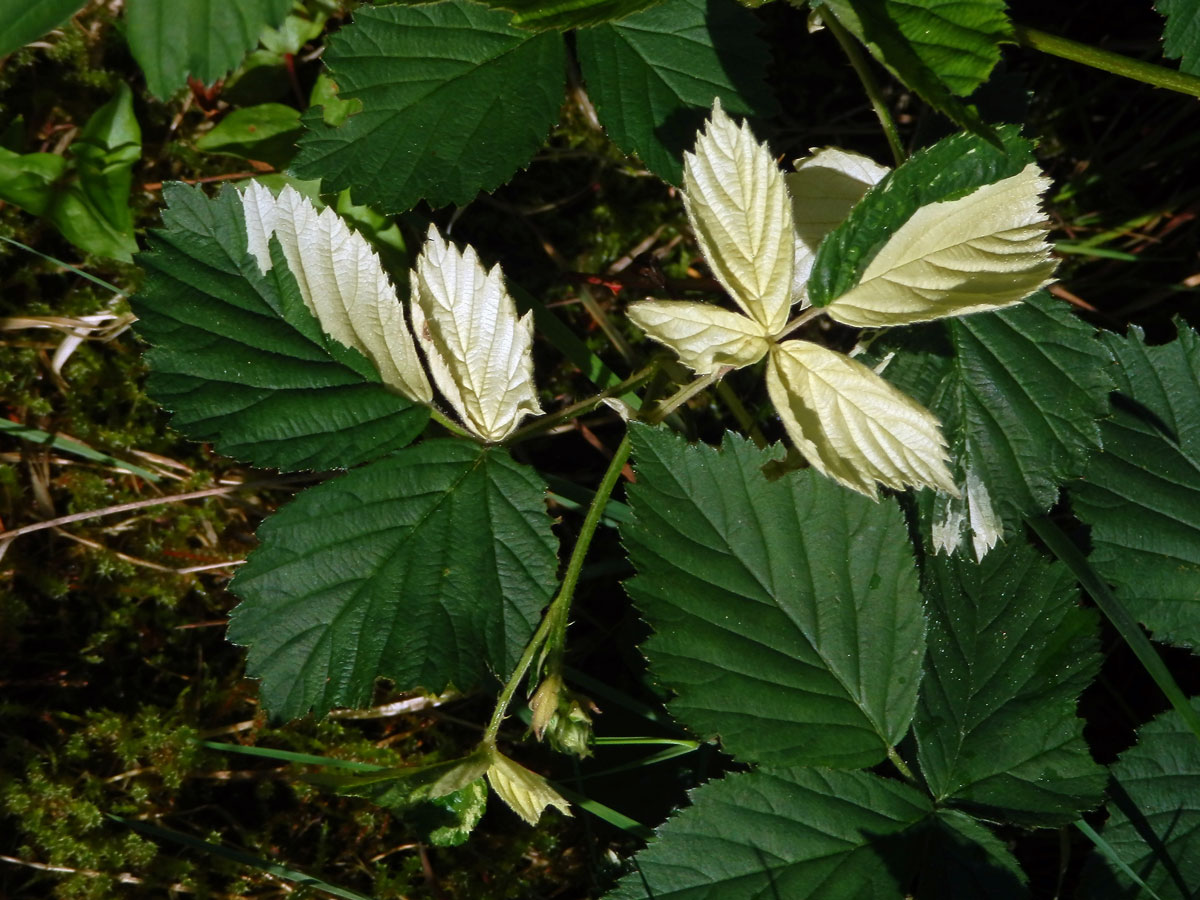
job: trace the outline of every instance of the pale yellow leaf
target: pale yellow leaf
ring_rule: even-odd
[[[644,301],[629,305],[628,312],[629,318],[652,338],[675,351],[683,363],[699,374],[708,374],[724,366],[742,367],[758,361],[768,350],[769,342],[762,326],[746,316],[725,310],[708,303],[680,301]]]
[[[413,400],[429,404],[433,393],[422,367],[398,297],[371,245],[328,208],[319,213],[310,201],[288,186],[276,197],[255,181],[241,194],[249,249],[264,273],[271,268],[269,245],[272,234],[277,238],[303,299],[324,330],[333,339],[364,354],[376,366],[384,385]]]
[[[491,764],[487,771],[487,778],[492,788],[501,799],[528,824],[535,825],[546,806],[553,806],[569,817],[573,815],[567,801],[551,787],[543,777],[531,772],[493,749]]]
[[[431,226],[413,272],[411,311],[414,331],[424,351],[433,380],[468,429],[487,442],[499,442],[510,434],[525,415],[541,413],[533,380],[531,349],[533,336],[531,312],[519,318],[514,303],[505,288],[499,265],[486,272],[472,247],[460,253]]]
[[[977,561],[981,561],[1003,536],[1003,525],[992,505],[990,495],[978,472],[968,464],[966,469],[965,485],[959,496],[938,495],[932,528],[932,537],[935,551],[951,555],[964,543],[969,531],[971,545]]]
[[[796,231],[795,264],[793,279],[793,300],[807,301],[805,286],[810,275],[817,250],[824,237],[844,220],[866,191],[886,175],[889,169],[860,154],[833,148],[824,148],[813,152],[812,156],[795,161],[795,171],[786,175],[785,180],[790,194]]]
[[[778,333],[786,323],[791,302],[794,242],[791,206],[783,176],[766,145],[757,142],[747,124],[738,127],[716,101],[708,126],[698,137],[694,153],[685,153],[683,180],[685,206],[692,228],[713,274],[740,307],[770,335]]]
[[[865,366],[840,353],[803,341],[789,341],[773,346],[766,374],[769,395],[793,443],[815,468],[844,485],[873,498],[877,496],[876,481],[899,490],[908,485],[933,487],[951,494],[958,493],[946,464],[947,446],[935,416]]]
[[[1056,265],[1046,241],[1048,226],[1040,206],[1040,196],[1050,183],[1032,163],[1020,173],[981,188],[961,198],[923,206],[887,241],[865,270],[858,285],[825,307],[832,319],[859,327],[889,326],[997,309],[1014,304],[1050,282]]]

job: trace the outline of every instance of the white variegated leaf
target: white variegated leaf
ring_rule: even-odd
[[[486,441],[499,442],[509,435],[525,415],[543,412],[537,400],[532,371],[532,314],[518,318],[515,305],[505,288],[499,265],[486,272],[472,247],[461,253],[431,227],[413,273],[411,310],[413,326],[426,357],[434,382],[464,423],[476,435]]]
[[[708,303],[677,301],[644,301],[629,305],[628,312],[629,318],[652,338],[675,351],[683,363],[699,374],[708,374],[724,366],[743,367],[757,362],[768,351],[769,343],[762,325],[746,316],[725,310]]]
[[[808,342],[792,340],[773,346],[766,374],[769,395],[792,441],[814,467],[834,480],[873,498],[877,496],[876,482],[901,490],[908,485],[935,488],[951,494],[958,493],[946,464],[947,446],[938,421],[932,414],[868,368],[842,354]]]
[[[964,543],[968,532],[975,557],[979,562],[993,548],[1003,535],[1003,524],[992,506],[990,493],[975,469],[967,464],[965,484],[959,497],[939,494],[932,527],[932,537],[935,551],[951,555]]]
[[[818,247],[826,235],[842,222],[865,193],[888,173],[889,169],[860,154],[833,148],[824,148],[813,152],[812,156],[795,161],[795,171],[784,176],[791,198],[796,234],[793,300],[807,301],[805,286],[810,275]]]
[[[269,245],[272,234],[277,238],[304,301],[325,332],[335,340],[364,354],[376,367],[384,385],[412,400],[429,404],[433,395],[403,315],[403,308],[372,247],[362,236],[351,230],[329,207],[319,213],[310,201],[288,186],[276,197],[255,181],[241,194],[249,249],[264,273],[272,267]]]
[[[758,143],[746,123],[739,128],[717,102],[705,130],[699,135],[694,153],[685,153],[683,181],[685,205],[692,228],[715,277],[730,294],[734,301],[770,335],[776,335],[786,324],[791,301],[794,254],[794,234],[791,205],[782,174],[766,145]]]
[[[997,309],[1016,303],[1050,282],[1055,267],[1046,238],[1048,227],[1040,207],[1040,195],[1050,183],[1032,163],[1021,172],[959,198],[921,207],[883,246],[864,271],[858,285],[826,306],[829,316],[845,324],[864,327],[896,325]]]
[[[569,817],[573,815],[567,801],[551,787],[544,778],[517,764],[493,749],[491,764],[487,771],[487,778],[492,788],[501,799],[528,824],[535,825],[546,806],[553,806]]]

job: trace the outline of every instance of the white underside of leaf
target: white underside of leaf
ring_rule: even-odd
[[[514,302],[505,289],[499,265],[486,272],[470,246],[462,253],[442,239],[432,225],[413,273],[411,311],[414,330],[425,354],[434,382],[468,429],[487,442],[499,442],[509,435],[525,415],[542,413],[534,387],[531,352],[533,331],[531,312],[518,319]]]
[[[708,374],[724,366],[742,367],[758,361],[768,351],[769,343],[761,325],[747,316],[722,309],[711,304],[681,301],[644,301],[629,305],[628,315],[647,335],[675,351],[683,363],[699,374]]]
[[[814,467],[840,483],[875,499],[877,482],[901,490],[907,486],[930,487],[952,494],[958,493],[946,464],[947,446],[936,417],[865,366],[837,352],[803,341],[787,341],[772,348],[766,374],[769,395],[792,441]]]
[[[1032,163],[1018,174],[981,188],[962,198],[923,206],[886,242],[864,272],[858,285],[826,306],[829,316],[848,325],[866,327],[897,325],[1002,308],[1017,303],[1051,281],[1055,265],[1046,239],[1047,227],[1040,205],[1040,195],[1050,183]]]
[[[272,234],[277,238],[303,299],[324,330],[333,339],[364,354],[376,366],[384,385],[413,400],[429,404],[433,394],[422,367],[398,297],[370,244],[328,208],[319,213],[311,202],[287,185],[277,198],[256,182],[252,182],[242,195],[249,250],[265,273],[272,267],[269,245]]]
[[[497,751],[493,751],[491,764],[487,771],[487,778],[492,788],[501,799],[528,824],[535,825],[546,806],[553,806],[569,817],[573,815],[568,802],[549,785],[545,779],[512,761]]]
[[[694,153],[685,153],[683,183],[685,205],[690,222],[704,256],[716,277],[737,304],[769,334],[777,334],[786,323],[791,302],[794,243],[791,205],[783,176],[766,145],[758,143],[746,123],[739,128],[716,102],[707,129],[699,134]]]
[[[932,537],[935,551],[951,555],[963,544],[966,530],[970,530],[972,548],[977,561],[981,561],[1003,536],[1003,526],[999,517],[994,511],[988,490],[976,471],[968,464],[966,474],[966,482],[961,496],[938,495],[938,507],[932,529]]]
[[[793,301],[807,302],[806,284],[811,272],[817,250],[824,237],[844,220],[866,191],[884,177],[890,170],[863,155],[834,148],[815,149],[812,156],[795,161],[795,171],[784,176],[791,198],[796,237],[793,282]]]

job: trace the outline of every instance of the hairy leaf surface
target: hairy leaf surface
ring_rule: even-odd
[[[278,720],[339,707],[366,705],[377,678],[390,678],[398,689],[440,691],[450,684],[467,691],[495,672],[505,676],[513,667],[555,585],[557,543],[544,504],[545,487],[531,468],[516,464],[503,450],[482,448],[468,441],[430,440],[305,491],[260,527],[261,544],[235,578],[231,589],[243,600],[230,617],[229,641],[249,646],[247,673],[261,680],[262,705]]]
[[[809,298],[815,306],[826,306],[856,286],[875,257],[900,229],[922,207],[963,197],[977,189],[1017,175],[1033,162],[1032,145],[1010,125],[998,130],[999,147],[972,133],[953,135],[917,153],[878,182],[853,209],[846,221],[831,232],[819,248],[808,285]]]
[[[785,326],[791,301],[795,241],[790,201],[783,175],[765,143],[757,142],[747,122],[738,127],[716,102],[708,125],[696,140],[695,151],[684,154],[684,197],[688,218],[704,256],[715,276],[741,309],[773,336]]]
[[[513,23],[532,30],[581,28],[620,19],[654,6],[660,0],[483,0],[489,6],[514,12]]]
[[[897,349],[882,374],[938,415],[950,445],[951,465],[961,496],[940,495],[931,505],[932,542],[938,551],[949,552],[970,544],[979,559],[1005,534],[1016,530],[1025,516],[1043,513],[1056,501],[1061,483],[1082,474],[1087,456],[1101,442],[1098,421],[1106,412],[1105,396],[1110,386],[1111,357],[1092,327],[1074,315],[1067,305],[1043,293],[1012,309],[954,320],[918,330],[908,328],[889,340],[885,349]]]
[[[469,429],[484,440],[499,442],[512,432],[525,415],[542,413],[533,380],[531,350],[533,334],[532,312],[518,318],[514,301],[507,293],[499,265],[485,271],[472,247],[462,252],[443,239],[431,225],[411,279],[413,290],[411,307],[413,324],[436,384]]]
[[[1063,564],[1045,564],[1028,544],[1015,542],[995,549],[981,564],[941,555],[926,557],[922,584],[929,616],[928,650],[914,729],[923,776],[936,802],[962,807],[986,818],[1044,826],[1064,825],[1101,801],[1105,771],[1092,761],[1075,708],[1079,693],[1089,684],[1099,667],[1096,614],[1079,608],[1073,575]]]
[[[386,389],[368,359],[326,336],[303,300],[278,243],[274,243],[273,269],[265,275],[249,250],[241,201],[234,190],[208,200],[200,189],[169,185],[165,190],[164,228],[149,237],[149,251],[137,258],[148,274],[141,292],[132,301],[139,333],[154,347],[148,353],[150,394],[173,413],[172,425],[194,440],[213,441],[220,452],[258,465],[291,470],[347,467],[375,458],[409,443],[426,426],[428,411]]]
[[[791,440],[817,470],[847,487],[873,498],[877,495],[876,482],[901,490],[911,485],[954,492],[954,483],[946,464],[946,443],[936,417],[870,369],[847,356],[806,341],[788,341],[773,347],[766,373],[768,392]]]
[[[842,323],[860,327],[890,326],[992,310],[1015,304],[1047,284],[1056,266],[1046,239],[1048,227],[1039,202],[1049,182],[1032,163],[1016,175],[979,188],[964,197],[922,206],[886,241],[863,272],[857,285],[828,304],[828,315]]]
[[[209,85],[236,67],[245,54],[257,45],[262,29],[281,25],[292,7],[292,0],[172,0],[168,4],[158,0],[125,0],[125,18],[130,49],[145,75],[149,91],[163,101],[185,84],[189,75]]]
[[[1194,330],[1179,321],[1177,339],[1167,344],[1148,347],[1137,327],[1125,338],[1105,334],[1106,343],[1120,365],[1112,371],[1118,393],[1114,397],[1115,416],[1101,425],[1105,451],[1092,457],[1085,478],[1071,486],[1077,515],[1092,527],[1090,562],[1115,589],[1132,614],[1159,639],[1200,649],[1200,340]]]
[[[420,6],[359,7],[353,22],[328,40],[325,61],[338,85],[341,100],[360,100],[363,108],[336,127],[326,124],[319,107],[308,110],[302,119],[308,130],[292,168],[299,177],[323,179],[326,191],[351,188],[356,202],[375,205],[390,213],[407,210],[424,198],[433,206],[468,203],[480,190],[493,190],[531,159],[557,117],[562,102],[565,64],[562,38],[556,34],[535,35],[508,25],[508,15],[465,0],[449,0]]]
[[[758,34],[755,15],[731,0],[671,0],[617,22],[580,31],[576,37],[580,65],[591,100],[609,137],[625,152],[639,156],[650,170],[673,184],[679,184],[682,176],[682,152],[691,145],[717,97],[728,111],[740,114],[772,115],[776,104],[764,81],[770,53]]]
[[[682,362],[699,374],[708,374],[724,366],[744,367],[758,361],[767,353],[770,343],[761,325],[747,316],[725,310],[711,303],[683,301],[651,301],[632,303],[627,310],[628,317],[652,338],[674,350]]]
[[[1138,731],[1137,742],[1123,753],[1110,770],[1113,781],[1108,805],[1109,817],[1101,833],[1120,859],[1130,867],[1161,900],[1193,900],[1200,891],[1200,792],[1195,788],[1200,781],[1200,742],[1175,710],[1160,715]],[[1103,900],[1147,896],[1117,867],[1094,853],[1085,869],[1081,896]],[[1200,711],[1200,699],[1192,698],[1192,707]]]
[[[920,842],[918,825],[932,813],[927,797],[907,785],[867,773],[805,768],[771,768],[730,775],[692,791],[691,804],[658,828],[658,839],[636,856],[637,867],[606,896],[610,900],[699,900],[706,897],[727,900],[846,898],[901,900]]]
[[[889,500],[878,504],[842,489],[811,471],[796,472],[770,483],[760,470],[774,455],[728,434],[721,449],[692,445],[664,430],[634,425],[633,440],[638,483],[628,489],[636,521],[621,530],[638,574],[626,587],[654,632],[644,646],[655,678],[677,695],[668,705],[681,722],[702,736],[719,734],[725,748],[740,759],[772,765],[821,764],[849,767],[876,764],[908,728],[915,702],[923,644],[923,624],[913,565],[899,511]]]

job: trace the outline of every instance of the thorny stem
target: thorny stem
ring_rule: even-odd
[[[906,155],[901,144],[896,124],[889,110],[871,70],[856,42],[841,25],[831,11],[822,10],[821,20],[838,42],[858,76],[878,118],[897,166],[905,161]]]
[[[572,553],[558,593],[550,604],[540,625],[526,646],[513,672],[500,693],[491,719],[485,732],[483,743],[493,745],[510,703],[535,657],[552,634],[560,643],[567,624],[567,616],[585,558],[607,502],[614,489],[631,451],[631,441],[628,431],[614,454],[591,502]]]
[[[1045,53],[1148,84],[1152,86],[1200,97],[1200,78],[1161,66],[1135,59],[1013,23],[1013,35],[1019,45],[1038,50]]]

